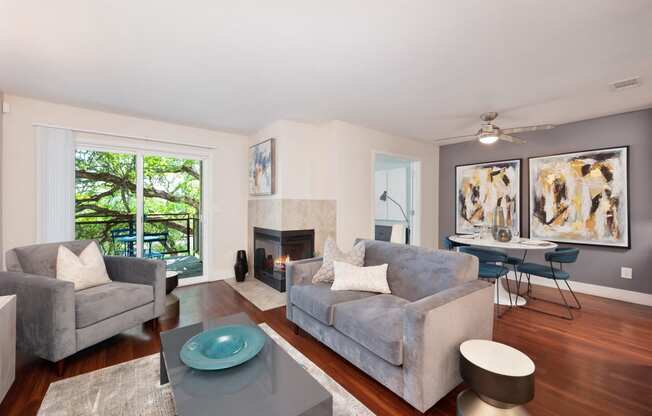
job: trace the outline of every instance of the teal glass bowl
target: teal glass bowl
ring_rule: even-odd
[[[266,336],[259,327],[247,325],[227,325],[210,329],[197,334],[186,342],[180,350],[180,360],[190,368],[201,370],[217,370],[230,368],[246,362],[258,354],[265,344]]]

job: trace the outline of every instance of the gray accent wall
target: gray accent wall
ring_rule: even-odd
[[[528,157],[626,145],[630,145],[630,173],[629,177],[630,195],[631,249],[625,249],[575,245],[581,250],[578,262],[568,268],[573,280],[598,285],[652,294],[652,109],[648,109],[562,125],[553,130],[518,134],[528,142],[522,145],[515,145],[501,142],[487,146],[474,141],[442,146],[440,150],[439,217],[439,227],[440,239],[455,232],[455,166],[459,165],[507,159],[522,158],[521,198],[522,202],[522,236],[528,236],[529,199],[528,194]],[[633,280],[620,278],[620,266],[633,268]],[[543,262],[543,255],[530,252],[527,260]]]

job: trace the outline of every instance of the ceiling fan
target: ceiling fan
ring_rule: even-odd
[[[460,139],[460,140],[469,139],[475,139],[484,144],[492,144],[500,140],[506,141],[516,144],[523,144],[527,141],[513,136],[510,134],[535,131],[548,130],[554,128],[555,126],[551,124],[503,129],[494,124],[493,121],[497,118],[498,114],[497,112],[486,112],[480,115],[480,118],[483,122],[480,128],[476,134],[472,135],[451,137],[443,140]]]

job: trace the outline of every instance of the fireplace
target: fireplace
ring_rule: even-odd
[[[281,231],[262,228],[254,227],[254,277],[281,292],[285,292],[286,288],[285,279],[285,273],[286,263],[291,260],[299,260],[313,257],[314,253],[314,230],[301,230]]]

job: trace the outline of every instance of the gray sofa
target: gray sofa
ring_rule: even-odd
[[[355,291],[331,291],[328,284],[311,284],[312,277],[322,264],[322,258],[316,258],[292,262],[287,265],[286,281],[288,295],[287,318],[385,386],[423,413],[462,381],[459,372],[459,344],[468,339],[492,339],[494,309],[492,285],[478,279],[478,259],[472,256],[455,252],[429,249],[377,241],[363,240],[366,247],[365,266],[388,264],[388,281],[392,294],[379,294]]]
[[[63,245],[78,255],[89,244],[97,244],[93,239],[67,242],[42,244],[15,248],[6,253],[7,272],[0,272],[0,295],[17,294],[17,347],[53,362],[58,362],[75,353],[130,328],[160,316],[165,309],[165,262],[125,257],[104,256],[104,261],[112,282],[78,291],[74,290],[73,283],[56,279],[56,260],[59,245]]]

